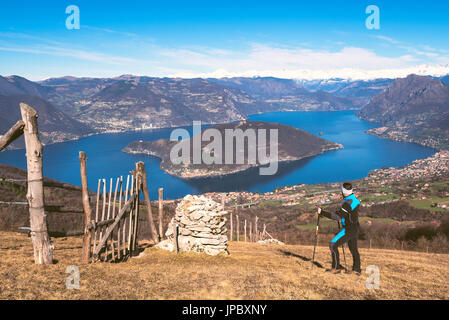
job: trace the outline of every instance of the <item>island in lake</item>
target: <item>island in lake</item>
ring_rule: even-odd
[[[161,158],[161,169],[170,174],[185,179],[206,178],[215,177],[238,173],[254,167],[267,168],[271,166],[277,168],[277,164],[281,162],[290,162],[317,155],[327,151],[344,148],[341,144],[328,141],[303,130],[282,124],[258,121],[245,121],[216,125],[200,131],[196,136],[180,141],[172,141],[168,139],[161,139],[153,141],[136,141],[131,143],[123,149],[124,152],[136,154],[147,154]],[[176,155],[180,154],[182,146],[190,150],[187,157],[188,161],[181,163],[174,163],[170,157],[176,147]],[[194,146],[196,142],[202,152],[202,162],[194,161]],[[236,138],[231,137],[231,148],[229,148],[229,137],[232,132],[245,133],[246,139],[240,135],[240,144]],[[255,143],[248,143],[248,137],[251,131],[256,138]],[[274,162],[270,157],[271,152],[277,152],[278,156]],[[204,162],[205,153],[209,160],[214,158],[213,163],[208,164]],[[273,132],[277,132],[277,139],[272,139]],[[265,136],[259,137],[260,131],[265,132]],[[247,154],[255,154],[258,156],[250,158]],[[224,160],[232,158],[232,164]],[[216,135],[221,136],[217,142]],[[217,149],[222,150],[218,154]]]

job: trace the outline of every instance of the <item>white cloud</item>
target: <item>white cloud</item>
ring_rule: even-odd
[[[405,76],[411,73],[431,72],[436,74],[449,72],[448,68],[443,66],[430,67],[422,64],[418,65],[419,60],[412,54],[407,54],[395,57],[380,56],[371,50],[355,47],[345,47],[338,51],[318,50],[259,44],[252,44],[248,51],[240,51],[236,52],[226,51],[226,54],[216,54],[209,48],[181,49],[172,50],[162,49],[158,52],[162,57],[170,61],[171,68],[163,68],[163,72],[168,72],[169,76],[190,78],[199,77],[268,76],[290,78],[317,79],[339,77],[357,79],[368,79],[372,78]]]
[[[147,63],[150,61],[145,61],[137,59],[111,55],[102,53],[85,50],[76,49],[64,47],[48,46],[45,45],[41,46],[29,46],[25,47],[21,46],[0,46],[0,51],[14,52],[21,53],[28,53],[42,55],[49,55],[54,56],[69,57],[89,61],[115,65],[126,65],[132,63]]]
[[[386,41],[393,44],[397,44],[400,43],[400,42],[396,40],[386,36],[381,35],[378,35],[374,36],[374,37],[381,40]]]
[[[219,66],[232,72],[251,69],[258,70],[263,70],[268,68],[281,70],[286,69],[298,69],[302,68],[313,69],[342,68],[357,68],[374,69],[384,67],[397,67],[406,66],[415,61],[412,55],[405,55],[393,58],[378,56],[372,51],[366,49],[354,47],[345,47],[339,51],[334,52],[322,50],[316,50],[300,48],[289,48],[269,46],[260,44],[252,44],[249,52],[227,52],[226,56],[221,55],[211,54],[211,50],[207,49],[202,51],[187,49],[164,50],[158,51],[161,56],[168,57],[178,64],[195,67],[196,66],[214,68]]]
[[[0,41],[0,51],[4,51],[63,57],[67,58],[67,68],[60,72],[78,74],[85,72],[85,76],[100,76],[94,70],[109,70],[111,76],[130,73],[154,76],[166,76],[190,78],[197,77],[269,76],[285,78],[320,79],[336,78],[367,79],[384,77],[393,78],[406,76],[411,73],[431,75],[449,74],[449,59],[448,54],[439,49],[424,45],[414,47],[386,36],[373,36],[389,46],[394,46],[406,54],[394,56],[385,56],[369,49],[352,46],[341,46],[337,49],[313,49],[306,45],[289,46],[274,44],[249,43],[243,49],[233,50],[214,47],[193,46],[172,48],[164,47],[150,40],[145,40],[124,42],[117,46],[121,51],[129,46],[133,56],[116,54],[115,47],[111,46],[108,51],[83,47],[73,48],[75,46],[24,34],[4,33],[0,32],[0,36],[9,41]],[[92,62],[87,66],[71,71],[72,59]],[[128,38],[136,35],[113,30],[88,27],[93,31],[122,34]],[[25,44],[13,40],[19,38],[34,42]],[[100,75],[108,76],[107,71],[103,71]],[[423,61],[431,63],[424,66]]]

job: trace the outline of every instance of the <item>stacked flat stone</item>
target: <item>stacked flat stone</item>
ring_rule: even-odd
[[[169,224],[165,235],[167,239],[159,243],[157,247],[171,251],[175,250],[175,245],[174,232],[176,224],[178,225],[178,245],[179,251],[192,251],[212,255],[216,255],[222,253],[228,253],[227,248],[227,239],[226,217],[227,213],[224,209],[222,205],[204,196],[198,196],[186,195],[183,199],[177,206],[175,215]]]

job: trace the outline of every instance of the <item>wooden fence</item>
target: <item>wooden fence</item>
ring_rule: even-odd
[[[143,187],[143,163],[140,162],[136,163],[136,169],[127,176],[125,181],[122,176],[108,181],[105,179],[99,179],[98,183],[95,207],[95,212],[91,212],[88,200],[86,183],[87,179],[85,169],[83,173],[83,160],[85,164],[85,155],[80,152],[82,182],[83,188],[83,202],[86,215],[89,219],[86,225],[85,236],[85,241],[83,245],[83,259],[87,262],[95,262],[99,261],[110,262],[114,262],[126,260],[136,252],[137,246],[137,235],[139,219],[139,200]]]
[[[133,171],[124,180],[122,176],[108,180],[99,178],[96,196],[95,211],[91,210],[87,182],[86,162],[87,158],[84,152],[79,153],[81,177],[83,208],[85,216],[85,225],[82,260],[86,263],[101,261],[117,262],[126,260],[137,252],[138,246],[137,242],[139,226],[140,196],[142,192],[145,200],[143,204],[146,208],[148,224],[151,238],[155,245],[163,239],[163,188],[159,188],[159,233],[154,225],[147,183],[147,177],[143,162],[137,162]]]
[[[267,232],[265,223],[263,224],[263,228],[262,232],[258,227],[259,223],[259,219],[256,215],[254,218],[254,222],[245,219],[242,221],[243,231],[243,236],[240,234],[242,227],[241,227],[239,215],[236,214],[235,210],[231,210],[229,214],[230,214],[229,225],[229,241],[242,241],[242,237],[244,242],[256,242],[260,240],[275,239]]]

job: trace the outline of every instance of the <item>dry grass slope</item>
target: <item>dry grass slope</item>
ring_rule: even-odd
[[[56,264],[48,267],[33,265],[31,241],[26,235],[14,233],[0,232],[0,299],[449,299],[449,286],[447,282],[449,271],[449,255],[384,250],[361,250],[363,266],[377,265],[381,272],[380,290],[367,290],[365,284],[367,275],[330,275],[317,266],[311,267],[310,259],[312,251],[311,246],[266,245],[230,242],[230,256],[213,257],[191,253],[175,254],[146,246],[143,257],[119,264],[99,263],[88,265],[80,264],[82,238],[54,238]],[[80,266],[81,284],[80,290],[69,290],[65,288],[66,267],[73,264]],[[331,263],[327,246],[317,248],[317,260],[326,267]]]

